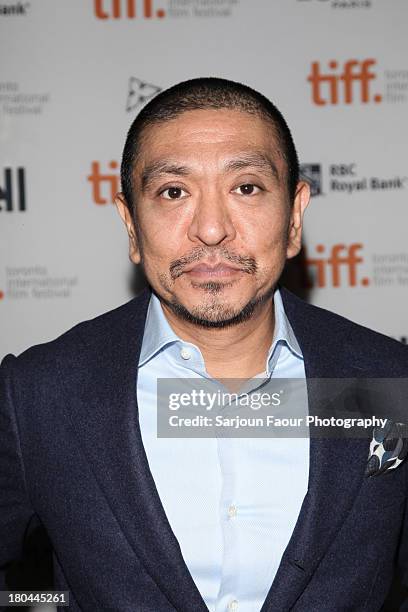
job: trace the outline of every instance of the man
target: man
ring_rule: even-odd
[[[156,384],[159,379],[223,381],[235,389],[248,382],[251,393],[275,378],[307,379],[307,395],[298,397],[313,411],[320,401],[313,379],[402,378],[408,376],[408,354],[403,345],[329,312],[309,305],[277,285],[286,261],[300,251],[303,215],[309,200],[309,185],[299,180],[298,159],[289,129],[279,111],[258,92],[235,82],[215,78],[186,81],[161,93],[146,105],[130,128],[122,159],[122,194],[117,195],[117,208],[128,230],[131,260],[142,267],[149,285],[138,297],[110,312],[76,326],[57,339],[3,360],[0,420],[0,566],[3,570],[1,588],[6,588],[7,566],[19,555],[32,523],[44,526],[53,548],[54,589],[70,591],[70,610],[160,612],[232,611],[380,611],[392,586],[401,585],[395,609],[408,610],[404,589],[408,584],[408,464],[400,453],[387,464],[386,439],[372,446],[370,437],[354,439],[308,438],[286,439],[225,437],[158,438],[156,430]],[[379,468],[374,449],[383,448]]]

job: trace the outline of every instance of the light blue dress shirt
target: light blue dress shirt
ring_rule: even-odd
[[[157,378],[200,378],[211,379],[206,370],[202,354],[198,347],[179,338],[168,323],[157,296],[151,295],[139,363],[137,390],[141,433],[150,468],[163,506],[172,529],[180,545],[184,560],[208,608],[213,612],[259,612],[263,604],[295,525],[307,489],[309,470],[309,438],[157,438]],[[306,379],[301,350],[285,313],[278,288],[274,294],[275,325],[274,338],[266,359],[265,370],[259,377]],[[303,384],[300,400],[307,415],[307,395]],[[255,390],[262,383],[252,378],[251,390]]]

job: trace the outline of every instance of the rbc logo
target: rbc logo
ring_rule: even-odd
[[[358,280],[357,269],[358,265],[365,260],[356,253],[364,247],[359,243],[354,243],[347,246],[344,244],[336,244],[332,246],[329,256],[327,255],[325,246],[321,244],[317,245],[315,250],[318,256],[308,257],[304,260],[308,272],[312,271],[312,281],[308,287],[317,287],[321,288],[330,286],[335,287],[345,286],[354,287],[358,285],[367,286],[370,284],[370,280],[365,277]]]
[[[322,72],[320,62],[312,62],[311,67],[311,71],[307,79],[311,84],[312,101],[319,106],[330,104],[337,105],[340,99],[346,104],[351,104],[357,100],[364,104],[372,102],[379,103],[383,100],[381,94],[374,94],[371,98],[370,87],[370,82],[376,79],[377,75],[371,68],[376,65],[376,60],[372,59],[368,59],[361,61],[352,59],[345,62],[343,67],[339,73],[339,63],[334,60],[328,63],[329,71]]]
[[[159,18],[165,17],[166,12],[162,9],[157,9],[153,15],[153,4],[152,0],[94,0],[94,13],[97,18],[106,20],[111,18],[116,19],[124,18],[133,19],[140,17],[149,19],[155,16]]]
[[[300,166],[300,174],[301,178],[309,183],[311,190],[311,194],[313,197],[318,196],[323,194],[322,185],[322,169],[321,164],[307,163],[301,163]]]
[[[330,175],[333,176],[339,177],[356,176],[356,163],[350,163],[348,164],[332,164],[330,167]]]

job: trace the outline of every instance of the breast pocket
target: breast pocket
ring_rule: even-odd
[[[355,507],[361,510],[370,511],[370,509],[387,509],[401,506],[407,499],[407,490],[408,472],[407,474],[408,461],[395,468],[387,471],[381,474],[364,478],[355,502]]]

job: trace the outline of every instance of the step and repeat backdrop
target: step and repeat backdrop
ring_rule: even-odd
[[[141,108],[154,94],[178,81],[199,76],[218,76],[244,82],[264,93],[281,109],[295,137],[304,176],[311,182],[313,195],[305,220],[304,249],[291,268],[291,284],[310,301],[405,342],[408,335],[408,167],[407,150],[408,128],[408,2],[404,0],[47,0],[0,1],[0,319],[0,357],[9,352],[16,354],[33,344],[50,340],[80,321],[97,315],[130,300],[141,285],[127,256],[128,240],[112,199],[120,188],[119,173],[120,158],[128,126]]]

